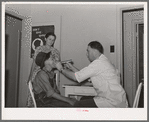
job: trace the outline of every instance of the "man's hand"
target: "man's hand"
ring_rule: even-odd
[[[73,71],[73,65],[71,63],[67,63],[66,62],[65,67]]]

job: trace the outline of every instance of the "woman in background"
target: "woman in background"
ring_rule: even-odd
[[[60,55],[59,51],[55,48],[54,49],[54,44],[56,39],[56,35],[53,33],[50,32],[46,34],[45,37],[46,44],[38,47],[37,48],[35,51],[33,58],[33,61],[29,77],[29,78],[28,82],[30,79],[31,81],[34,75],[35,74],[39,71],[37,70],[40,70],[40,67],[36,65],[35,60],[36,57],[39,52],[45,52],[46,53],[51,52],[52,58],[53,56],[54,61],[60,61]]]
[[[55,47],[54,49],[54,44],[56,39],[56,35],[53,33],[50,32],[46,34],[45,37],[46,44],[38,47],[37,48],[35,51],[33,58],[33,62],[31,68],[27,84],[30,80],[33,81],[37,73],[41,70],[39,66],[37,66],[37,64],[35,62],[36,57],[39,52],[42,52],[47,53],[51,52],[51,56],[53,57],[54,62],[59,61],[60,61],[60,53]],[[27,101],[27,106],[29,107],[33,106],[33,104],[30,93],[29,93]]]

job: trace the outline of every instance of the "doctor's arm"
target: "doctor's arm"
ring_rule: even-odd
[[[78,81],[77,80],[74,72],[67,69],[62,69],[61,72],[63,75],[72,80],[78,83]]]
[[[75,75],[75,72],[74,71],[79,71],[76,68],[71,69],[72,67],[70,68],[71,70],[65,69],[62,66],[60,62],[56,64],[56,67],[62,74],[68,78],[74,81],[74,82],[78,82]],[[71,70],[73,70],[71,71]]]

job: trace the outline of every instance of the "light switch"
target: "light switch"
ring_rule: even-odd
[[[110,52],[113,53],[114,51],[114,45],[111,45],[110,48]]]

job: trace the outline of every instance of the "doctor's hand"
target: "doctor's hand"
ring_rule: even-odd
[[[73,65],[71,63],[67,63],[66,62],[65,67],[73,71]]]

